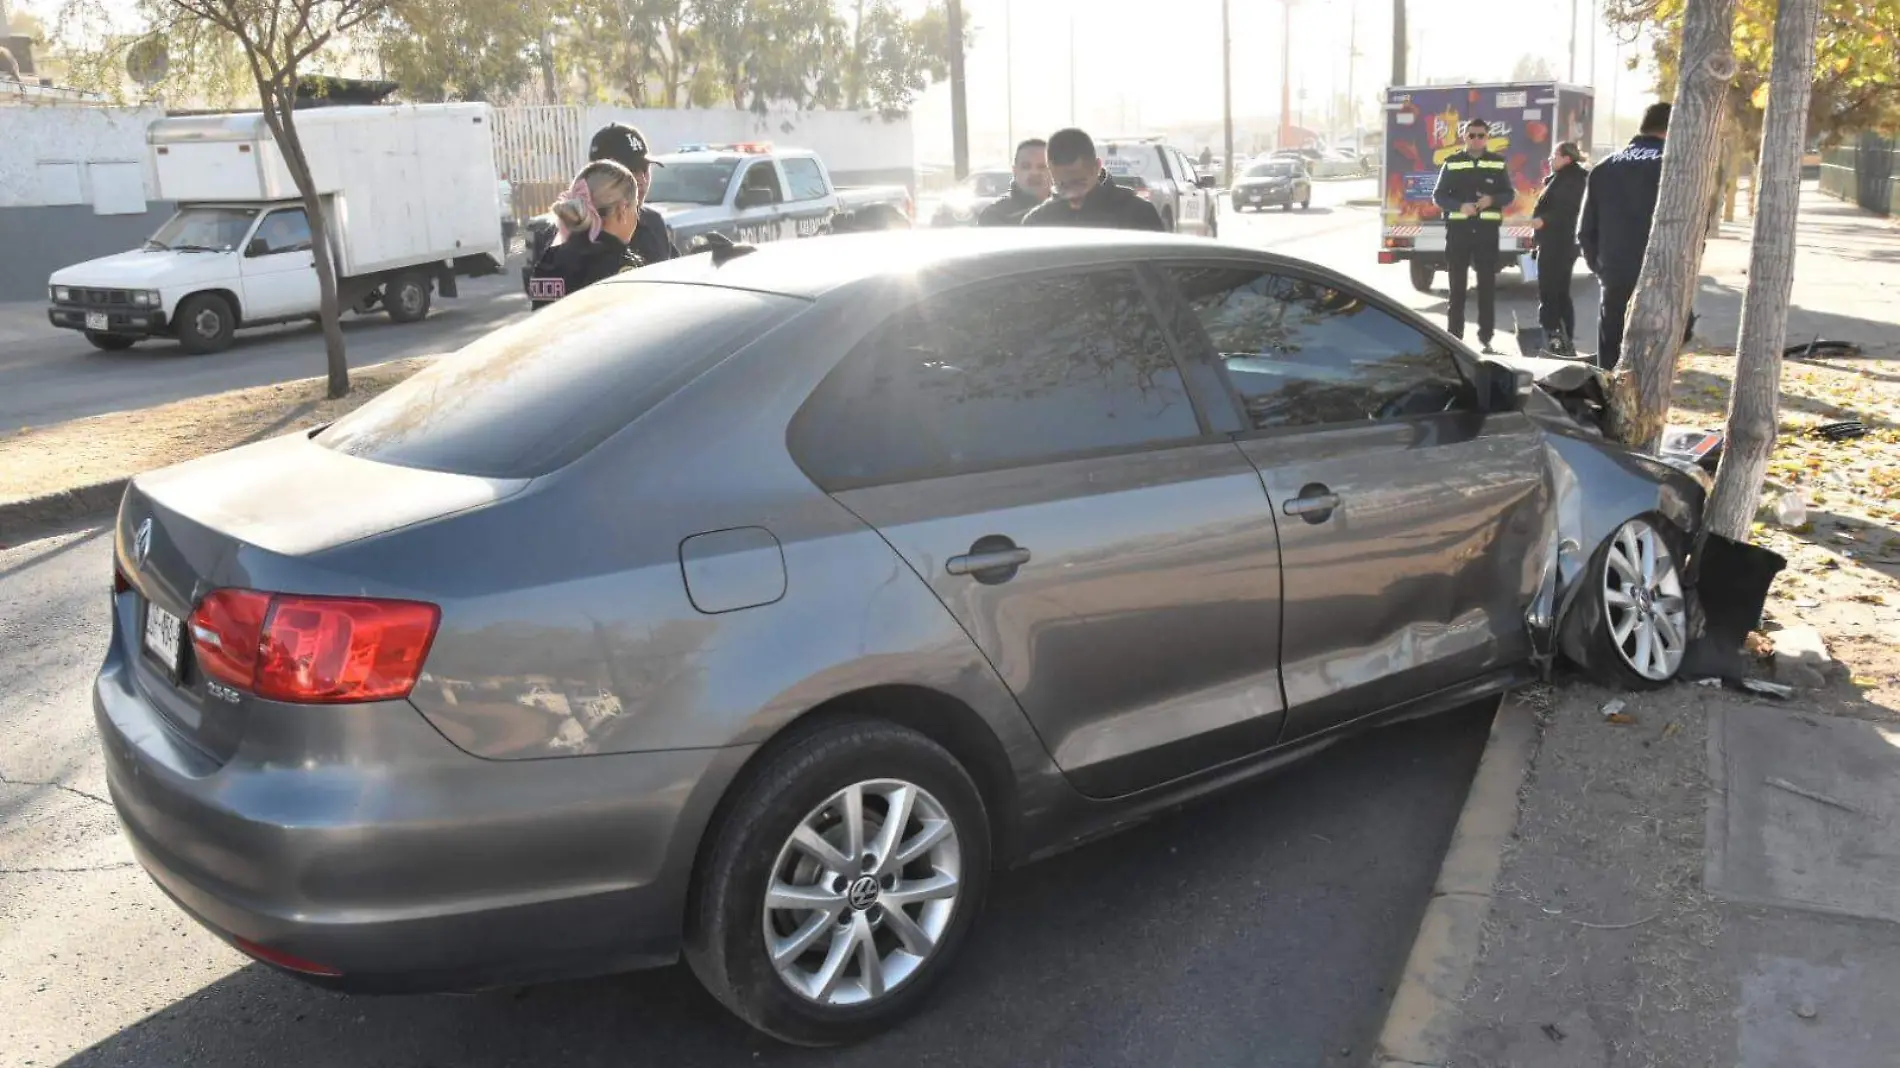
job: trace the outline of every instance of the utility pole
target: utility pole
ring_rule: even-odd
[[[1577,29],[1579,0],[1571,0],[1569,48],[1569,60],[1568,81],[1574,84],[1577,80],[1577,60],[1578,48]]]
[[[1294,0],[1282,0],[1283,14],[1283,69],[1279,149],[1287,148],[1292,138],[1291,67],[1291,11]]]
[[[1346,79],[1346,95],[1348,103],[1348,112],[1346,123],[1351,129],[1353,133],[1355,152],[1359,147],[1358,103],[1355,87],[1356,61],[1358,54],[1356,43],[1356,26],[1357,0],[1351,0],[1349,24],[1349,38],[1348,69]]]
[[[969,158],[965,80],[963,14],[961,0],[948,0],[949,33],[951,38],[950,72],[953,134],[953,152],[955,179],[960,182],[968,176]]]
[[[1005,0],[1006,80],[1006,142],[1005,151],[1009,153],[1013,165],[1014,159],[1014,147],[1016,143],[1013,124],[1013,3],[1009,0]]]
[[[1223,167],[1223,188],[1231,188],[1233,184],[1234,166],[1234,139],[1231,84],[1231,23],[1230,10],[1231,0],[1222,0],[1222,67],[1224,146]]]
[[[1076,99],[1076,27],[1075,16],[1071,14],[1069,20],[1069,54],[1068,58],[1069,74],[1069,122],[1072,127],[1078,124]]]
[[[1389,85],[1393,87],[1407,85],[1407,45],[1406,0],[1393,0],[1393,22],[1392,55]]]
[[[1591,0],[1589,27],[1589,74],[1588,81],[1594,88],[1598,65],[1597,44],[1602,24],[1597,0]]]

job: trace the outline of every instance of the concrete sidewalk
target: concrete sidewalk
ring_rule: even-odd
[[[59,332],[48,322],[46,301],[29,302],[0,302],[0,359],[4,356],[12,346],[30,341],[40,341]]]

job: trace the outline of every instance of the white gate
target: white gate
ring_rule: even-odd
[[[586,163],[585,108],[574,106],[525,106],[494,109],[495,157],[500,176],[512,183],[514,217],[527,218],[545,212]]]

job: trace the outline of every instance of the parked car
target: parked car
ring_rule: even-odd
[[[1362,728],[1464,705],[1538,678],[1562,655],[1607,684],[1662,686],[1682,664],[1690,590],[1681,565],[1705,501],[1707,473],[1610,445],[1534,380],[1594,373],[1567,361],[1484,361],[1427,319],[1342,275],[1263,251],[1160,234],[1027,230],[848,236],[687,258],[620,275],[469,345],[329,425],[134,477],[115,522],[113,632],[93,697],[111,795],[138,860],[183,909],[247,955],[312,982],[347,990],[462,989],[686,961],[714,995],[747,1023],[795,1044],[863,1039],[917,1008],[959,954],[997,867],[1028,861],[1273,769]],[[414,686],[421,671],[526,689],[537,678],[611,678],[624,711],[589,727],[499,698]]]
[[[1008,194],[1013,180],[1013,172],[1007,168],[992,168],[973,172],[942,199],[931,219],[932,227],[975,226],[980,213],[991,204]]]
[[[834,187],[828,168],[814,152],[760,143],[685,145],[680,151],[654,157],[664,165],[654,170],[646,202],[663,216],[680,251],[692,251],[702,237],[715,233],[735,242],[756,243],[818,235],[833,215],[888,204],[908,218],[915,214],[910,190],[900,185],[852,187]]]
[[[1113,180],[1155,204],[1166,231],[1218,236],[1217,200],[1212,192],[1217,183],[1214,178],[1201,176],[1187,156],[1158,137],[1108,139],[1097,144],[1107,171]]]
[[[1242,173],[1231,193],[1234,211],[1259,210],[1275,205],[1289,211],[1296,202],[1303,210],[1311,206],[1312,190],[1311,179],[1302,160],[1296,157],[1276,157],[1250,164]]]
[[[1309,159],[1309,168],[1315,178],[1339,178],[1364,176],[1370,173],[1371,161],[1367,158],[1345,147],[1326,150]]]

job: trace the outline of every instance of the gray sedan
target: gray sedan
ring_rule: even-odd
[[[330,425],[137,477],[117,518],[113,636],[94,694],[111,793],[139,861],[179,906],[245,954],[318,984],[360,991],[468,989],[687,961],[711,992],[748,1023],[795,1044],[847,1043],[917,1008],[958,955],[996,868],[1031,860],[1276,767],[1365,727],[1461,705],[1539,677],[1559,655],[1628,686],[1660,686],[1679,669],[1687,628],[1683,557],[1703,501],[1703,478],[1601,442],[1520,369],[1480,360],[1427,321],[1341,277],[1283,256],[1162,235],[1035,231],[851,236],[727,249],[621,275],[471,345]]]

